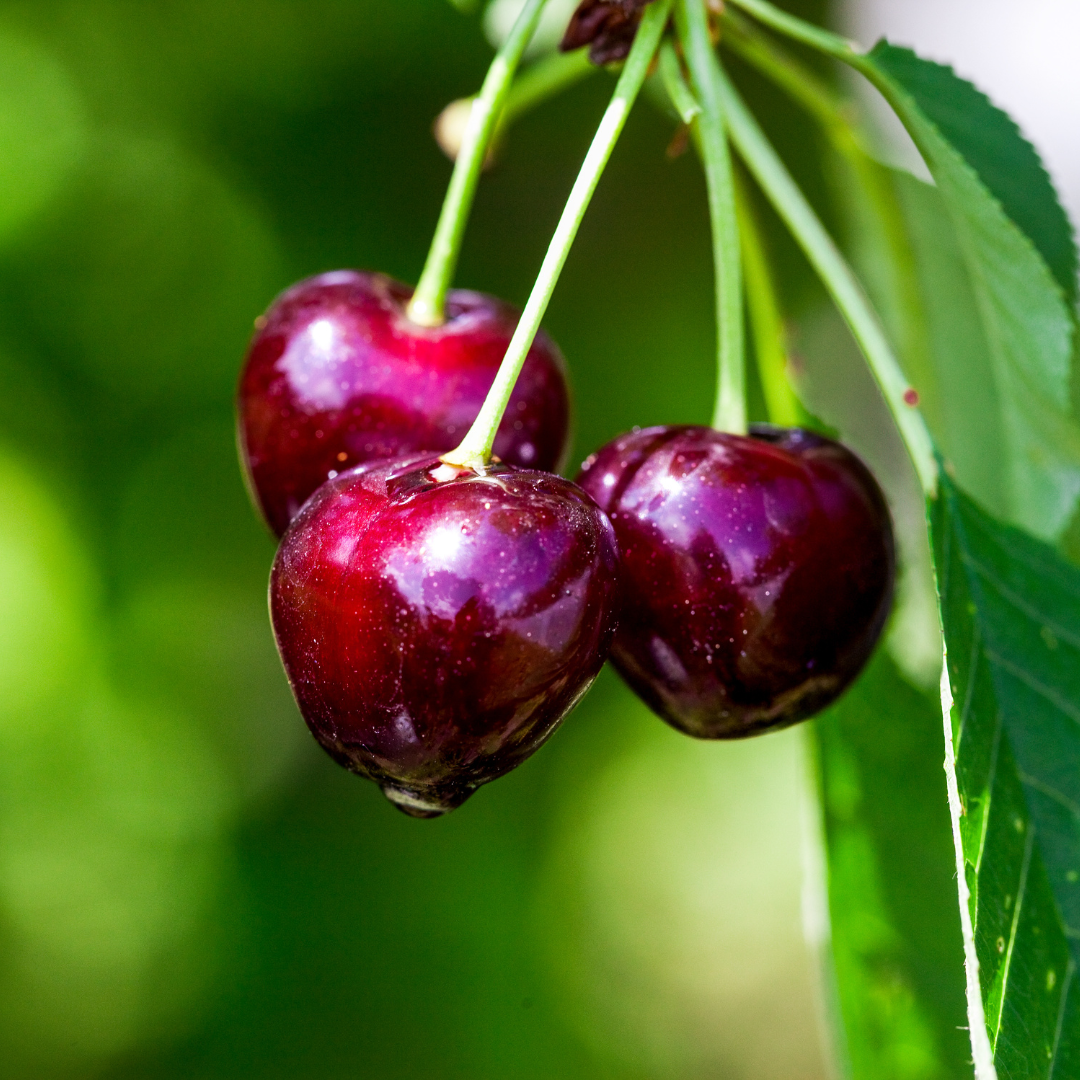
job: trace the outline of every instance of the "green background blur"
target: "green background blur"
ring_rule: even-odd
[[[348,265],[416,280],[450,170],[429,132],[443,105],[478,88],[491,53],[477,20],[438,0],[35,0],[0,4],[0,1069],[4,1078],[285,1078],[708,1077],[807,1080],[824,1076],[811,957],[802,941],[799,904],[804,761],[799,731],[734,745],[692,744],[649,715],[608,671],[543,752],[443,821],[413,822],[319,752],[297,715],[275,655],[264,603],[273,544],[248,504],[234,456],[232,394],[252,320],[294,279]],[[643,100],[600,187],[545,322],[568,356],[576,405],[575,461],[632,424],[707,420],[712,407],[712,284],[703,186],[692,154],[668,160],[673,122]],[[612,83],[603,72],[519,122],[481,188],[457,281],[522,303]],[[890,481],[894,502],[911,495],[886,423],[793,248],[773,235],[789,308],[806,326],[807,360],[839,402],[830,423],[858,414],[851,436]],[[743,72],[754,105],[829,222],[826,177],[806,123]]]

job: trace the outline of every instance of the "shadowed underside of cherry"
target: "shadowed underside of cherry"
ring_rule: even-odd
[[[435,328],[417,326],[404,313],[413,290],[383,275],[340,270],[300,282],[278,298],[260,321],[247,355],[238,390],[238,439],[248,484],[271,529],[280,536],[308,497],[328,479],[362,462],[426,451],[445,452],[458,445],[478,413],[518,321],[518,311],[495,298],[457,289],[447,295],[447,322]],[[529,353],[495,443],[494,452],[503,462],[553,472],[564,463],[569,433],[569,402],[563,360],[555,344],[541,331]]]
[[[617,553],[611,525],[589,497],[571,482],[547,473],[496,465],[482,474],[425,457],[402,463],[370,463],[327,482],[301,511],[282,541],[270,580],[271,613],[278,647],[303,716],[320,744],[341,764],[377,782],[394,805],[414,816],[436,816],[462,803],[478,786],[509,771],[537,749],[587,690],[607,655],[615,624]]]
[[[586,461],[579,482],[611,517],[622,556],[623,609],[611,659],[632,688],[665,720],[689,734],[705,738],[733,738],[789,725],[813,715],[840,695],[870,657],[890,609],[895,569],[894,539],[887,505],[878,485],[861,461],[840,443],[803,431],[759,426],[744,438],[701,427],[657,427],[618,437]]]

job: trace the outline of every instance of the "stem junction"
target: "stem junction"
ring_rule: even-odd
[[[495,436],[519,374],[545,312],[585,213],[653,60],[670,14],[673,0],[654,0],[646,8],[610,103],[604,113],[554,233],[535,283],[498,372],[479,414],[460,445],[442,457],[444,463],[482,469],[490,460]]]

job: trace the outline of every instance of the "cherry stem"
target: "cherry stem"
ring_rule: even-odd
[[[587,50],[582,49],[568,53],[554,52],[533,63],[519,74],[506,97],[502,112],[497,122],[483,167],[488,167],[508,129],[522,116],[600,69],[589,60]],[[456,161],[462,146],[453,147],[439,141],[445,153]],[[471,110],[475,97],[453,102],[447,109],[463,106]]]
[[[676,25],[700,111],[693,121],[705,173],[712,231],[716,303],[718,370],[713,427],[737,434],[747,433],[743,288],[733,173],[721,87],[721,70],[710,35],[704,0],[677,0]]]
[[[769,417],[772,422],[787,427],[805,425],[807,416],[793,389],[788,374],[788,353],[781,309],[763,238],[745,181],[736,178],[736,197],[748,312],[759,376]]]
[[[522,71],[514,83],[507,97],[503,113],[497,122],[496,140],[517,119],[545,101],[567,89],[600,69],[589,60],[587,49],[581,49],[568,53],[555,52],[531,65]]]
[[[410,320],[421,326],[437,326],[444,322],[445,298],[455,271],[466,226],[487,152],[502,112],[516,68],[526,47],[534,34],[546,0],[527,0],[506,39],[492,61],[479,94],[474,100],[426,262],[407,311]]]
[[[925,308],[918,284],[915,255],[906,229],[903,212],[888,169],[873,158],[864,147],[849,104],[837,95],[825,82],[745,18],[729,10],[724,14],[724,44],[789,94],[791,98],[820,123],[834,150],[847,164],[873,215],[867,215],[867,226],[875,231],[872,242],[889,257],[881,261],[882,285],[887,288],[884,315],[905,367],[920,389],[920,395],[928,404],[938,400],[936,373],[932,363]]]
[[[672,104],[683,123],[689,126],[701,112],[701,107],[687,85],[683,75],[681,65],[673,42],[669,39],[665,39],[660,48],[658,68],[665,89]]]
[[[445,463],[481,469],[490,461],[495,437],[517,379],[541,322],[585,213],[624,126],[630,110],[645,80],[669,16],[673,0],[654,0],[646,8],[611,100],[602,118],[558,223],[534,285],[503,360],[478,416],[460,445],[441,458]]]
[[[837,247],[732,84],[721,71],[721,90],[732,140],[738,152],[818,274],[859,345],[905,443],[924,493],[931,496],[936,492],[937,466],[929,433],[920,412],[909,403],[911,387],[901,369],[871,303]]]
[[[774,30],[803,44],[850,63],[861,58],[855,43],[780,10],[765,0],[729,0],[732,6],[743,10]]]
[[[731,4],[747,12],[772,29],[811,48],[840,60],[862,74],[881,94],[896,114],[903,120],[903,110],[898,107],[899,102],[896,88],[857,44],[784,12],[764,0],[730,0]],[[923,148],[917,135],[909,130],[918,149],[923,153]]]

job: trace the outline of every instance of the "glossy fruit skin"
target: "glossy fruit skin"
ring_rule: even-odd
[[[802,430],[761,426],[744,438],[701,427],[655,427],[620,436],[586,461],[578,481],[610,516],[621,551],[623,608],[611,659],[628,683],[655,712],[679,730],[700,738],[735,738],[788,726],[821,710],[845,691],[872,653],[891,607],[895,569],[895,546],[889,510],[879,486],[863,463],[840,443]]]
[[[552,474],[495,464],[483,475],[424,456],[396,463],[380,462],[360,466],[326,483],[304,507],[284,536],[270,577],[270,607],[278,649],[303,716],[319,743],[342,765],[378,783],[393,804],[412,816],[434,817],[459,805],[479,786],[509,771],[535,751],[581,698],[603,665],[616,624],[618,555],[612,526],[590,498],[572,483]]]
[[[493,297],[456,289],[447,296],[447,322],[431,329],[413,324],[404,314],[412,289],[383,275],[347,270],[328,273],[299,282],[280,296],[258,322],[240,378],[237,401],[239,451],[250,491],[273,532],[280,537],[305,500],[325,481],[359,463],[425,451],[446,452],[458,444],[477,415],[517,323],[518,311]],[[564,464],[569,435],[569,403],[564,361],[552,340],[541,331],[529,353],[493,448],[497,457],[512,465],[554,471]]]

